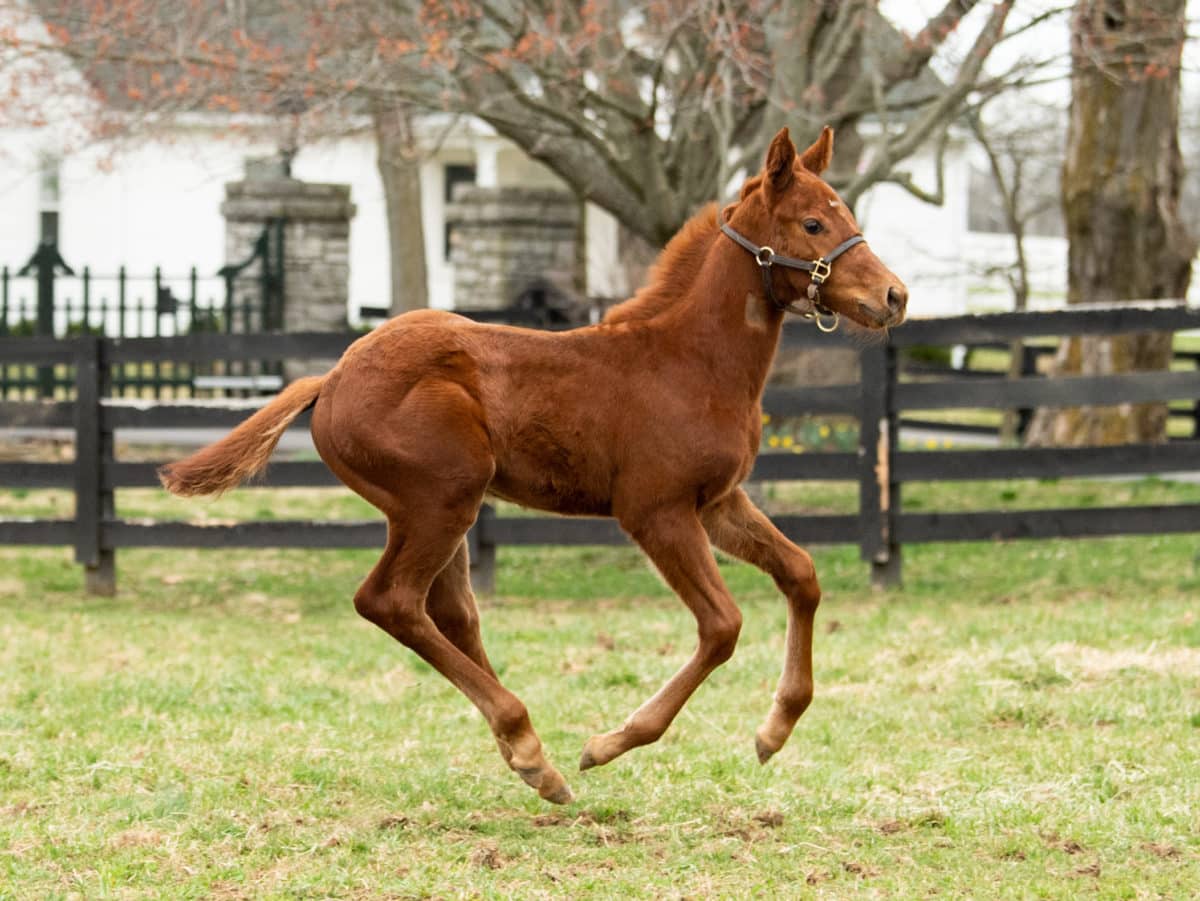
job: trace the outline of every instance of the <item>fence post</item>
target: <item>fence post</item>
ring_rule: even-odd
[[[53,336],[54,329],[55,278],[60,267],[64,274],[74,275],[73,269],[63,260],[53,239],[42,238],[33,254],[17,275],[24,276],[34,273],[37,285],[37,297],[35,333],[40,336]],[[54,366],[37,366],[38,394],[45,398],[53,397],[55,385]]]
[[[1191,413],[1192,423],[1192,427],[1190,437],[1194,440],[1200,438],[1200,397],[1193,404]],[[1200,370],[1200,357],[1191,357],[1194,369]]]
[[[468,544],[470,563],[470,578],[473,591],[479,595],[490,595],[495,593],[496,546],[491,539],[489,525],[495,518],[495,509],[489,504],[484,503],[480,510],[477,520],[468,533]]]
[[[876,588],[898,587],[901,583],[902,569],[901,549],[896,536],[895,524],[900,508],[900,487],[895,478],[894,458],[898,437],[898,418],[894,403],[894,388],[897,375],[897,354],[889,343],[863,349],[861,356],[861,400],[859,453],[859,521],[861,558],[871,564],[871,583]]]
[[[107,382],[103,339],[93,335],[84,335],[77,339],[75,421],[75,560],[85,567],[85,589],[88,594],[110,596],[116,592],[115,550],[102,545],[102,522],[115,516],[113,491],[104,484],[104,463],[113,459],[113,436],[102,423],[102,400]]]
[[[1021,379],[1038,375],[1038,348],[1027,345],[1022,345],[1022,354],[1020,372]],[[1026,434],[1035,412],[1032,408],[1025,407],[1018,410],[1018,419],[1016,433],[1018,447]]]

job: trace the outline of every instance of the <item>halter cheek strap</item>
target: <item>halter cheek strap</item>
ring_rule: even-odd
[[[828,255],[812,260],[804,260],[777,254],[770,246],[758,246],[722,221],[719,226],[722,232],[740,246],[752,254],[759,267],[766,297],[775,307],[785,312],[791,312],[814,321],[818,328],[826,332],[832,332],[837,328],[839,320],[838,314],[820,303],[819,288],[830,276],[833,261],[852,247],[865,241],[862,235],[856,234],[837,245]],[[797,308],[793,302],[780,301],[775,294],[771,268],[777,265],[810,273],[810,281],[807,291],[807,299],[812,303],[809,309]],[[821,316],[832,317],[832,322],[827,324]]]

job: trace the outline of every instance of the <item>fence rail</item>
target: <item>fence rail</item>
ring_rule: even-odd
[[[1102,447],[916,451],[899,447],[898,426],[902,410],[1121,403],[1200,397],[1200,372],[978,381],[953,377],[924,382],[902,382],[897,361],[900,351],[913,345],[979,342],[1043,335],[1107,334],[1200,328],[1200,311],[1182,308],[1011,314],[912,323],[894,331],[888,343],[857,345],[843,335],[826,336],[797,323],[785,328],[785,343],[802,347],[855,346],[861,356],[860,384],[813,388],[771,388],[764,397],[764,410],[775,418],[839,413],[859,420],[858,447],[853,451],[762,454],[750,478],[757,481],[834,480],[858,482],[859,510],[854,514],[778,516],[774,520],[784,533],[800,543],[854,543],[880,585],[898,582],[904,543],[1200,531],[1200,505],[953,512],[904,512],[901,489],[910,482],[1151,474],[1200,470],[1200,441]],[[115,460],[112,439],[117,428],[232,428],[255,408],[195,403],[130,402],[111,398],[111,371],[124,364],[167,359],[189,361],[337,357],[356,336],[340,334],[199,335],[122,339],[85,335],[66,339],[0,338],[0,363],[12,360],[68,363],[73,369],[75,401],[0,402],[0,425],[73,428],[77,454],[73,463],[0,462],[0,486],[72,488],[77,500],[74,520],[0,520],[0,544],[73,545],[76,560],[86,568],[88,589],[102,594],[115,589],[115,552],[130,547],[381,547],[386,536],[383,522],[260,521],[218,525],[120,520],[115,514],[115,491],[156,485],[155,464]],[[612,520],[501,516],[486,505],[469,536],[475,581],[486,589],[493,582],[496,548],[501,545],[603,545],[627,540]],[[336,481],[320,462],[282,461],[270,466],[266,487],[336,485]],[[295,425],[307,427],[307,413]]]

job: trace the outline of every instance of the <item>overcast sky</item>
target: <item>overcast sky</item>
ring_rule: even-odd
[[[1048,83],[1032,89],[1037,100],[1045,104],[1066,107],[1069,102],[1069,12],[1064,12],[1032,28],[1015,39],[1001,43],[990,56],[987,65],[989,71],[1000,72],[1020,62],[1035,60],[1047,63],[1042,72]],[[1200,0],[1188,0],[1189,40],[1185,46],[1181,114],[1181,137],[1187,164],[1196,165],[1194,159],[1200,155],[1200,6]],[[953,73],[962,54],[966,52],[992,8],[993,3],[981,3],[947,42],[944,52],[939,54],[941,73],[948,75]],[[907,31],[916,33],[928,19],[944,6],[944,0],[881,0],[881,9],[888,18]],[[1069,7],[1069,0],[1018,0],[1008,22],[1009,28],[1018,27],[1044,13]],[[1016,98],[999,98],[985,113],[988,118],[1006,114],[1017,106]]]
[[[1069,14],[1063,13],[1041,23],[1016,39],[1002,44],[993,52],[988,64],[989,71],[999,71],[1025,59],[1054,60],[1057,66],[1052,70],[1063,77],[1069,72]],[[944,0],[882,0],[881,8],[888,18],[909,32],[915,32],[944,5]],[[1200,16],[1200,0],[1189,0],[1188,9],[1191,37],[1185,48],[1184,61],[1185,90],[1193,96],[1200,92],[1200,43],[1196,36],[1200,31],[1196,23]],[[992,3],[983,3],[977,7],[947,43],[946,57],[955,61],[967,49],[990,12]],[[1069,2],[1053,2],[1049,0],[1018,0],[1008,22],[1009,27],[1019,26],[1042,14],[1069,6]],[[1064,84],[1051,89],[1065,101],[1069,96],[1069,87]]]

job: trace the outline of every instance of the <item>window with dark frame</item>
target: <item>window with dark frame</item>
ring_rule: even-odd
[[[455,187],[460,184],[474,184],[476,180],[476,167],[468,164],[447,164],[444,168],[444,200],[448,205],[452,200]],[[451,253],[451,225],[448,220],[444,224],[443,258],[448,261]]]

